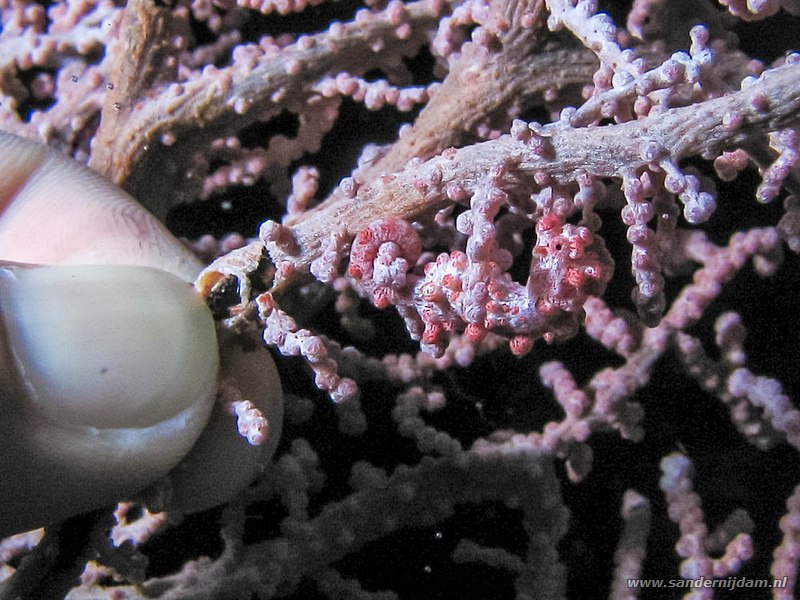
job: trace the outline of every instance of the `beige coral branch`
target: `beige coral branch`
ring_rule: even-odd
[[[510,135],[459,149],[446,151],[420,165],[413,165],[398,173],[378,178],[358,189],[354,198],[342,200],[308,212],[292,228],[299,254],[290,258],[294,263],[306,265],[320,255],[322,244],[334,229],[331,224],[345,227],[348,235],[353,236],[374,219],[389,217],[416,220],[449,204],[447,186],[459,185],[469,194],[480,177],[504,157],[509,157],[517,167],[508,170],[506,185],[511,189],[523,183],[528,190],[538,187],[534,181],[536,175],[549,177],[552,183],[574,182],[576,173],[582,172],[599,177],[620,177],[623,173],[647,165],[644,149],[658,147],[661,157],[677,161],[687,156],[709,155],[760,141],[765,133],[786,127],[800,120],[800,63],[777,68],[766,73],[754,84],[736,93],[694,105],[674,109],[636,121],[613,125],[575,129],[567,127],[546,132],[552,148],[551,156],[538,156],[526,142],[516,140]],[[741,116],[741,124],[734,128],[729,125],[731,115]],[[418,182],[437,182],[423,191]],[[276,250],[271,257],[277,262],[283,259]]]
[[[314,95],[313,86],[323,77],[347,68],[356,73],[378,66],[387,54],[408,55],[426,41],[425,32],[433,30],[440,6],[424,0],[406,5],[406,20],[413,32],[409,38],[392,40],[389,50],[373,43],[392,35],[394,24],[385,12],[307,38],[282,50],[278,55],[267,54],[245,69],[238,65],[205,71],[199,78],[159,87],[177,51],[174,40],[184,34],[185,23],[152,0],[135,0],[126,6],[121,39],[111,47],[113,81],[106,95],[99,132],[93,143],[90,166],[130,191],[160,217],[179,200],[175,190],[186,190],[189,198],[193,183],[185,179],[195,150],[205,147],[215,138],[234,134],[257,120],[265,120],[285,109],[294,110]],[[478,44],[467,44],[438,91],[415,122],[411,132],[394,143],[388,154],[372,165],[366,176],[400,170],[411,157],[429,158],[449,146],[458,146],[473,138],[475,126],[493,115],[526,107],[549,90],[576,91],[590,80],[598,62],[590,51],[576,47],[568,38],[553,38],[542,33],[545,15],[542,0],[504,3],[506,21],[487,26],[501,51],[490,51]]]
[[[178,48],[169,39],[178,34],[179,20],[174,18],[172,7],[150,0],[129,0],[123,14],[120,38],[111,44],[108,51],[112,57],[108,87],[103,106],[100,126],[92,145],[90,167],[111,180],[116,180],[118,172],[126,171],[125,163],[131,158],[123,155],[120,147],[130,136],[120,136],[120,132],[129,128],[128,122],[136,119],[135,113],[140,107],[136,104],[158,81],[173,78],[176,74]]]
[[[173,190],[184,188],[194,152],[218,137],[235,134],[251,123],[271,117],[293,102],[301,106],[314,93],[312,89],[322,76],[348,69],[361,73],[380,66],[388,53],[394,56],[411,55],[427,41],[426,32],[436,25],[438,16],[436,4],[422,0],[405,6],[411,33],[398,38],[397,26],[384,11],[299,40],[276,55],[266,52],[252,65],[234,65],[220,69],[208,66],[199,77],[148,91],[139,84],[147,70],[135,64],[130,70],[131,83],[125,86],[132,92],[104,106],[103,119],[115,120],[108,113],[121,112],[127,115],[123,128],[108,127],[101,146],[94,150],[92,164],[154,211],[163,215],[168,207],[157,204],[169,201]],[[128,19],[128,47],[136,50],[123,58],[141,65],[154,52],[169,27],[161,25],[162,16],[149,0],[127,7],[128,12],[142,10],[151,16],[144,22],[135,15]]]
[[[475,43],[466,44],[450,66],[450,70],[441,85],[410,128],[376,161],[360,169],[358,176],[361,181],[402,170],[411,158],[429,159],[449,147],[458,147],[475,140],[477,126],[495,117],[504,124],[508,115],[540,102],[547,91],[558,90],[563,96],[590,82],[598,61],[592,52],[575,46],[570,38],[553,38],[543,31],[546,18],[543,0],[531,0],[517,2],[492,2],[493,11],[504,16],[501,21],[485,25],[486,35],[492,37],[491,48]],[[341,200],[341,195],[335,191],[322,205],[327,206]]]

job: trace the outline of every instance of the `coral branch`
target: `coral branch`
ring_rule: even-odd
[[[646,166],[659,158],[658,154],[675,162],[687,156],[715,154],[729,148],[747,146],[766,132],[779,130],[800,120],[800,64],[784,66],[768,72],[740,92],[705,102],[701,111],[693,106],[672,109],[664,113],[635,121],[604,127],[550,129],[544,134],[551,150],[549,155],[540,156],[525,142],[506,135],[497,139],[446,152],[421,164],[413,164],[400,172],[358,188],[354,201],[337,202],[322,209],[309,211],[303,219],[292,226],[294,238],[299,249],[300,263],[306,265],[318,256],[330,222],[345,224],[347,234],[352,237],[378,218],[392,217],[412,221],[439,210],[452,201],[449,196],[469,197],[475,190],[482,175],[496,164],[498,156],[508,156],[510,163],[501,185],[510,189],[536,188],[536,176],[558,184],[574,181],[575,172],[580,171],[599,177],[622,177],[629,170]],[[730,115],[736,115],[736,127],[730,127]],[[272,257],[276,263],[282,258],[279,252]],[[655,157],[649,150],[657,148]]]

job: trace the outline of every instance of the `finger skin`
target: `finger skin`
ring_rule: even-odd
[[[37,143],[0,131],[0,229],[0,260],[51,265],[114,264],[149,266],[170,272],[192,283],[203,265],[162,224],[125,192],[84,166]]]
[[[31,413],[20,409],[19,370],[8,357],[15,352],[0,325],[0,451],[10,459],[3,467],[6,485],[0,483],[0,537],[34,527],[125,498],[162,479],[167,469],[181,461],[172,475],[173,503],[165,508],[181,512],[195,512],[225,501],[250,482],[270,459],[280,435],[283,405],[280,382],[269,352],[264,349],[247,353],[228,341],[220,350],[224,376],[236,378],[245,396],[261,409],[270,422],[268,441],[260,447],[250,446],[236,431],[235,420],[215,404],[205,431],[189,451],[183,437],[170,434],[171,418],[165,418],[162,429],[146,433],[135,428],[144,417],[133,412],[125,447],[110,445],[104,437],[108,432],[100,428],[96,447],[78,444],[97,463],[88,470],[57,449],[70,447],[70,440],[42,432],[47,428],[33,425]],[[84,166],[37,143],[0,131],[0,252],[0,261],[57,266],[94,265],[138,265],[165,271],[192,283],[203,266],[164,226],[129,195]],[[140,462],[119,459],[122,452],[150,451],[158,449]],[[207,402],[207,392],[216,396],[216,383],[208,383],[196,401]],[[91,319],[109,319],[104,308],[95,307]],[[57,291],[53,285],[54,311],[58,308]],[[0,314],[0,322],[15,315]],[[218,365],[207,366],[214,375]],[[154,339],[153,348],[164,345]],[[152,469],[140,468],[149,461]],[[164,409],[165,414],[181,413]],[[129,352],[124,346],[116,352]],[[148,314],[144,306],[142,320]]]

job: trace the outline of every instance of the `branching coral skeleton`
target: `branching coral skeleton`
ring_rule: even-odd
[[[266,219],[248,224],[250,237],[202,238],[189,246],[211,259],[195,283],[219,318],[219,329],[305,361],[282,360],[288,429],[274,462],[262,478],[222,509],[218,552],[165,571],[144,569],[146,540],[169,534],[169,519],[121,503],[110,539],[99,525],[93,533],[100,559],[88,565],[70,598],[268,598],[315,591],[333,598],[370,597],[382,593],[348,562],[412,528],[443,528],[463,516],[463,507],[504,506],[524,540],[506,544],[462,534],[449,552],[456,564],[479,563],[507,578],[503,592],[521,598],[600,597],[581,593],[586,577],[572,573],[581,517],[569,501],[587,492],[611,438],[618,449],[644,447],[667,507],[657,503],[657,486],[623,472],[614,500],[620,512],[617,550],[607,552],[608,578],[595,586],[615,598],[639,597],[630,580],[641,576],[721,582],[734,576],[774,578],[773,599],[794,598],[800,555],[800,411],[791,395],[800,388],[785,369],[752,365],[746,347],[747,306],[728,306],[737,282],[755,272],[761,287],[788,280],[794,314],[800,241],[800,56],[788,52],[770,63],[749,55],[734,32],[782,18],[800,29],[798,0],[598,2],[594,0],[371,0],[357,10],[330,2],[217,0],[57,2],[47,7],[24,0],[0,0],[0,129],[46,143],[93,167],[165,220],[182,204],[222,202],[257,189]],[[716,504],[696,482],[703,457],[653,430],[652,415],[681,398],[650,398],[670,359],[681,363],[705,404],[718,407],[740,443],[766,455],[781,448],[789,457],[783,517],[753,519],[735,502],[720,502],[708,516],[699,507]],[[543,411],[522,422],[509,410],[466,431],[446,417],[470,401],[469,380],[480,390],[507,388],[490,370],[507,359],[526,377],[522,395]],[[404,456],[372,461],[375,447],[333,469],[323,417],[337,424],[343,446],[367,439],[390,421]],[[258,444],[272,427],[229,379],[220,396],[243,436]],[[370,110],[402,122],[392,139],[348,140],[344,135]],[[40,539],[30,534],[0,542],[1,576],[10,576]],[[784,206],[751,223],[735,218],[741,210],[771,203]],[[333,158],[363,146],[355,167],[339,171]],[[650,539],[666,516],[677,525],[668,541]],[[673,562],[669,570],[645,559],[656,547]],[[773,531],[774,561],[758,535]],[[711,588],[690,590],[685,598],[714,598]],[[307,365],[312,385],[295,375]],[[158,509],[159,498],[134,499]],[[333,401],[331,412],[313,386]],[[600,352],[607,366],[589,361]],[[482,415],[483,399],[469,408]]]

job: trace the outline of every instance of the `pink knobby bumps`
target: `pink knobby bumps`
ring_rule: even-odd
[[[458,250],[442,254],[423,266],[421,273],[413,270],[422,250],[418,234],[410,224],[398,219],[379,219],[360,232],[353,243],[348,274],[378,308],[396,305],[412,336],[420,341],[422,350],[438,357],[444,352],[450,332],[462,332],[468,341],[478,344],[490,331],[509,337],[512,353],[525,355],[538,337],[549,341],[574,335],[583,316],[583,304],[590,295],[602,295],[613,271],[613,263],[600,238],[583,226],[568,224],[551,212],[539,218],[536,226],[537,242],[533,250],[529,277],[525,286],[515,281],[506,270],[509,266],[508,253],[498,247],[492,222],[486,219],[480,227],[471,227],[466,252]]]
[[[537,242],[533,249],[533,257],[528,284],[529,289],[539,300],[540,309],[544,311],[559,309],[569,312],[574,312],[581,309],[588,296],[601,296],[613,272],[613,264],[602,243],[596,244],[595,237],[587,227],[566,224],[553,212],[539,219],[536,224]]]
[[[400,219],[388,218],[373,221],[356,236],[351,248],[350,263],[347,274],[358,281],[362,290],[368,295],[376,307],[385,308],[392,304],[398,304],[397,293],[405,289],[407,285],[406,274],[415,264],[421,253],[421,242],[419,236],[410,224]]]

